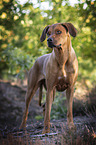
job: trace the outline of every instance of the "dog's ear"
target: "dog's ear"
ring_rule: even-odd
[[[75,27],[74,28],[73,24],[69,23],[61,23],[61,25],[65,28],[67,32],[69,32],[71,36],[76,37],[77,31]]]
[[[42,42],[45,40],[47,31],[48,31],[50,25],[49,25],[45,27],[42,33],[40,40]]]

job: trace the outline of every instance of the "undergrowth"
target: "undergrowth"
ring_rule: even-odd
[[[54,133],[51,137],[49,136],[46,137],[46,136],[32,138],[31,136],[25,133],[25,135],[23,136],[19,136],[17,132],[17,136],[13,136],[12,134],[8,134],[6,138],[3,138],[2,134],[0,137],[1,138],[0,145],[46,145],[44,144],[49,145],[95,145],[96,143],[96,135],[93,130],[90,131],[87,126],[81,126],[83,127],[79,128],[79,132],[78,130],[74,131],[74,130],[72,131],[68,130],[64,127],[61,128],[61,133],[58,134],[54,136]]]

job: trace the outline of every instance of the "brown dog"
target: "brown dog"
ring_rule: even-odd
[[[48,46],[52,48],[54,48],[53,49],[52,53],[44,55],[38,58],[35,62],[32,68],[30,69],[28,79],[28,86],[26,96],[26,105],[25,110],[23,116],[23,118],[20,129],[21,128],[26,126],[26,122],[28,114],[28,110],[29,104],[34,94],[38,88],[40,88],[39,97],[39,103],[41,106],[42,88],[42,84],[47,89],[46,98],[45,114],[44,121],[44,128],[43,133],[47,133],[50,132],[50,114],[51,110],[52,102],[54,98],[54,94],[55,90],[59,91],[63,91],[66,90],[67,106],[67,120],[69,127],[73,127],[74,126],[73,122],[72,107],[73,100],[74,86],[75,83],[78,75],[78,62],[73,48],[72,47],[71,43],[70,34],[74,37],[75,37],[77,32],[74,26],[70,23],[59,23],[55,24],[46,26],[44,30],[43,31],[41,38],[41,42],[45,40],[47,33],[48,39],[47,38]]]

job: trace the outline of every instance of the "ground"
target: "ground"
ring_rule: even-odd
[[[1,81],[0,84],[0,127],[1,139],[4,139],[3,142],[6,141],[4,142],[8,141],[8,135],[10,134],[14,137],[20,136],[21,137],[30,136],[32,143],[34,143],[36,138],[36,141],[42,139],[44,144],[45,140],[50,144],[54,141],[54,144],[58,143],[58,137],[60,142],[60,138],[62,138],[60,134],[64,133],[63,134],[63,137],[66,132],[64,131],[69,129],[67,127],[67,122],[66,118],[57,120],[56,119],[52,120],[51,121],[51,134],[42,135],[43,125],[43,119],[39,121],[36,118],[37,115],[41,115],[43,114],[43,110],[38,104],[38,91],[32,100],[29,109],[29,115],[27,123],[26,132],[23,130],[19,130],[19,128],[22,118],[22,116],[25,104],[25,99],[26,87],[20,87],[16,85],[12,85],[11,83]],[[92,127],[95,135],[96,129],[96,118],[94,118],[91,114],[91,118],[90,116],[83,116],[79,114],[79,116],[75,116],[74,118],[74,122],[76,126],[76,130],[75,133],[78,134],[78,132],[82,134],[82,130],[84,131],[86,127],[87,132],[90,129],[92,133]],[[11,140],[13,139],[12,137]],[[28,142],[28,139],[27,140]]]
[[[17,85],[12,86],[11,83],[7,82],[8,83],[2,82],[0,82],[0,117],[1,115],[0,124],[0,128],[2,129],[7,128],[7,127],[11,129],[11,128],[16,127],[18,128],[20,125],[22,119],[22,115],[24,110],[25,103],[25,99],[26,87],[25,89],[17,86]],[[36,97],[34,97],[31,102],[29,110],[30,113],[29,114],[30,118],[29,116],[29,121],[31,116],[31,122],[34,121],[35,121],[35,116],[40,114],[41,112],[42,114],[42,109],[43,108],[39,107],[38,102],[38,98]],[[38,95],[38,92],[37,93]]]

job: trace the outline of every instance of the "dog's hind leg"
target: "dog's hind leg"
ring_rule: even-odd
[[[42,96],[42,83],[39,88],[39,106],[41,106]]]
[[[26,127],[26,123],[28,115],[28,110],[30,102],[36,91],[38,87],[36,85],[34,89],[29,89],[31,90],[28,89],[26,93],[26,105],[23,115],[22,122],[20,126],[20,130],[22,128],[24,128]]]
[[[21,130],[21,128],[25,128],[26,127],[26,123],[28,114],[28,110],[30,102],[35,93],[39,86],[38,79],[38,74],[36,77],[36,69],[34,66],[33,69],[30,70],[28,78],[28,85],[26,94],[25,99],[26,104],[25,109],[23,115],[22,122],[20,128]]]

